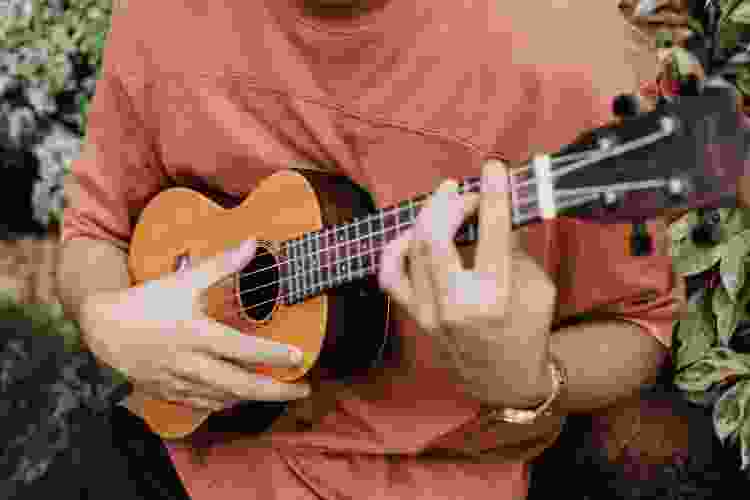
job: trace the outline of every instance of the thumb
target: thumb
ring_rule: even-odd
[[[255,256],[257,243],[255,239],[247,239],[238,247],[227,250],[201,262],[189,270],[185,277],[189,282],[188,286],[193,289],[201,290],[207,288],[228,276],[240,270]]]

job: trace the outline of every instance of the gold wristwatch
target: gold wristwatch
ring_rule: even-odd
[[[539,416],[551,414],[550,407],[560,394],[567,381],[567,377],[563,367],[559,360],[551,356],[548,364],[549,370],[553,380],[553,390],[549,397],[535,409],[496,408],[489,410],[486,416],[493,420],[519,424],[532,424]]]

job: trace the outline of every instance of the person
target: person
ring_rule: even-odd
[[[603,407],[649,382],[665,358],[680,297],[664,242],[664,225],[657,219],[646,224],[657,243],[653,255],[633,257],[627,251],[629,225],[593,225],[565,217],[511,232],[506,169],[536,152],[554,152],[581,132],[609,121],[612,96],[634,87],[635,77],[622,61],[624,24],[613,7],[601,2],[444,2],[387,0],[161,1],[132,0],[114,9],[102,73],[89,111],[86,144],[65,187],[70,203],[64,212],[58,277],[61,303],[79,322],[85,342],[100,361],[121,371],[144,393],[195,407],[225,409],[243,401],[290,401],[288,412],[267,429],[200,446],[189,440],[159,441],[134,419],[127,429],[150,443],[131,461],[151,483],[147,498],[235,499],[525,498],[532,459],[553,443],[567,414]],[[254,256],[254,241],[148,283],[132,287],[127,264],[129,241],[140,211],[158,192],[177,185],[242,201],[268,174],[298,166],[344,174],[369,191],[382,208],[441,186],[412,229],[386,247],[378,274],[379,284],[392,298],[390,330],[398,340],[393,360],[375,368],[358,383],[280,383],[246,369],[257,362],[288,367],[298,362],[294,347],[235,333],[210,318],[193,313],[201,289],[241,269]],[[482,214],[474,268],[462,268],[449,235],[472,209]],[[484,195],[460,197],[445,180],[481,175]],[[522,424],[505,420],[506,410],[534,411],[549,403],[548,410]],[[559,318],[598,306],[598,316],[563,326]]]

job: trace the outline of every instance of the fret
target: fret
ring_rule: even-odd
[[[349,281],[353,281],[359,270],[359,243],[357,240],[357,219],[355,219],[354,223],[350,224],[348,229],[349,237],[349,257],[346,262],[349,266]]]
[[[384,238],[384,211],[380,209],[373,221],[375,243],[373,245],[376,249],[374,256],[374,264],[377,270],[379,269],[381,260]]]
[[[310,289],[310,269],[309,246],[309,234],[305,233],[303,236],[302,242],[303,262],[303,266],[304,270],[303,275],[304,287],[303,292],[303,296],[308,296]]]
[[[281,286],[281,292],[280,294],[283,302],[287,304],[289,303],[290,286],[289,285],[290,267],[288,253],[288,246],[286,243],[282,243],[280,248],[279,271]]]
[[[338,258],[338,252],[336,246],[336,228],[335,226],[328,230],[328,248],[330,248],[329,259],[328,258],[329,271],[328,276],[329,274],[331,286],[336,286],[336,261]]]
[[[384,234],[384,245],[395,239],[399,236],[397,224],[397,218],[395,213],[393,213],[393,209],[384,211],[382,219]]]
[[[346,232],[345,228],[340,227],[336,229],[336,233],[337,258],[335,261],[335,269],[336,267],[335,278],[337,283],[343,283],[347,272],[346,260],[348,256],[347,254],[346,239]]]
[[[319,245],[320,233],[316,231],[317,232],[311,233],[311,259],[313,283],[313,292],[318,293],[321,288],[320,283],[319,260]]]
[[[320,242],[321,246],[320,259],[320,266],[321,278],[322,286],[326,288],[330,286],[329,281],[329,274],[328,270],[329,258],[328,231],[324,230],[321,235],[321,239]]]
[[[288,240],[288,250],[290,270],[289,283],[290,288],[289,301],[291,303],[295,302],[298,292],[298,284],[296,279],[298,271],[298,263],[295,256],[295,246],[293,240]]]
[[[371,216],[369,215],[360,222],[360,251],[361,249],[360,261],[362,269],[362,274],[363,276],[368,273],[370,269],[371,241]]]
[[[351,283],[359,268],[358,261],[357,226],[356,221],[348,226],[348,234],[349,240],[347,243],[349,250],[349,258],[347,259],[348,267],[348,279]]]
[[[304,296],[304,267],[302,259],[302,253],[301,242],[297,240],[294,246],[295,253],[295,257],[297,261],[297,272],[296,276],[298,291],[297,289],[296,298],[297,300],[301,300]]]

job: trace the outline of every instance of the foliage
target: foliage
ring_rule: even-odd
[[[75,53],[81,54],[91,67],[100,68],[104,43],[109,30],[112,4],[112,0],[67,0],[63,9],[49,8],[57,6],[61,3],[50,0],[36,0],[31,3],[32,8],[16,16],[5,16],[0,21],[0,50],[29,51],[33,55],[19,64],[18,73],[29,80],[42,79],[49,81],[51,94],[55,94],[64,90],[66,81],[68,58]]]
[[[718,239],[712,243],[696,243],[693,237],[696,228],[705,222],[700,211],[689,212],[670,226],[671,246],[674,270],[680,277],[699,281],[699,289],[690,296],[685,314],[675,326],[673,352],[676,372],[675,383],[693,403],[707,406],[714,405],[713,418],[715,431],[721,441],[739,444],[743,470],[750,464],[750,414],[746,409],[750,396],[750,352],[743,344],[750,318],[750,282],[748,278],[750,258],[750,210],[743,208],[725,208],[718,210],[720,217]]]
[[[65,202],[62,187],[64,177],[69,171],[70,162],[79,154],[86,133],[88,104],[95,91],[95,85],[100,73],[104,46],[110,27],[112,0],[4,0],[0,5],[0,142],[10,149],[32,151],[38,159],[39,181],[34,183],[33,194],[34,218],[46,228],[59,226]]]

